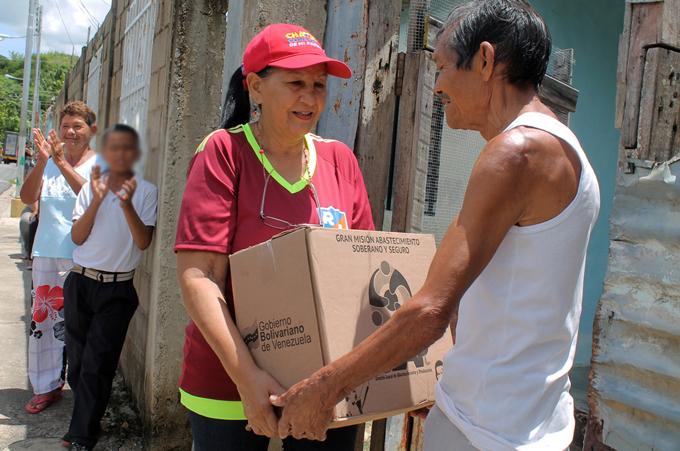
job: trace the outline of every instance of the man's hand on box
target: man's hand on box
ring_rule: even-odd
[[[278,434],[282,439],[292,435],[295,439],[305,439],[322,441],[326,439],[326,432],[331,421],[334,407],[339,400],[333,402],[336,397],[330,394],[336,392],[323,381],[313,376],[311,378],[302,381],[292,387],[284,394],[278,397],[272,397],[272,403],[278,407],[284,407],[283,413],[278,425]]]
[[[248,426],[254,433],[272,438],[278,436],[278,420],[270,400],[270,396],[276,397],[284,393],[285,389],[279,385],[277,381],[265,371],[259,370],[246,382],[239,385],[238,389],[243,405],[245,415],[248,421]]]

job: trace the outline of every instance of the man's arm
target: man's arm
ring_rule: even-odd
[[[78,196],[74,210],[74,217],[71,235],[72,240],[76,245],[80,246],[86,241],[90,234],[99,209],[109,191],[107,178],[102,176],[100,166],[95,165],[91,173],[90,192],[82,191]]]
[[[155,228],[154,226],[149,226],[145,225],[134,208],[133,207],[123,206],[124,213],[128,224],[132,233],[134,241],[141,250],[145,250],[150,246]]]
[[[145,225],[133,205],[132,200],[137,188],[137,180],[133,178],[123,183],[122,193],[115,192],[120,201],[120,205],[124,212],[125,217],[133,236],[134,241],[141,250],[145,250],[150,246],[155,227]]]
[[[85,212],[78,220],[74,220],[71,233],[72,240],[76,245],[80,246],[86,241],[90,234],[98,211],[102,201],[93,198],[91,203],[87,208]]]
[[[393,315],[389,321],[351,352],[313,374],[310,378],[295,385],[284,395],[276,400],[275,405],[286,406],[278,426],[280,436],[292,435],[298,439],[304,435],[310,439],[323,440],[334,406],[356,386],[401,364],[428,347],[443,335],[464,293],[486,266],[511,227],[520,221],[526,208],[526,190],[531,189],[526,182],[526,162],[520,152],[505,151],[503,139],[491,141],[482,153],[472,173],[461,212],[449,228],[431,264],[426,281],[421,289]]]

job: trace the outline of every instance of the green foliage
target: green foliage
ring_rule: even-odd
[[[23,78],[24,55],[11,51],[9,58],[0,55],[0,146],[3,145],[5,131],[20,131],[20,121],[22,90],[22,82],[5,78],[5,73],[18,78]],[[72,59],[71,55],[55,52],[41,53],[40,99],[41,115],[54,102],[70,69],[77,59]],[[30,116],[32,109],[35,77],[36,55],[32,55],[31,78],[28,111],[29,120],[26,127],[30,127]]]

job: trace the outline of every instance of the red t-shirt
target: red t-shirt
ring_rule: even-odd
[[[218,130],[207,137],[199,147],[191,164],[179,216],[175,250],[206,251],[231,254],[268,240],[282,231],[266,225],[260,217],[260,210],[267,172],[273,172],[268,182],[264,210],[265,215],[295,224],[318,224],[321,216],[325,227],[374,230],[370,207],[362,175],[352,151],[342,142],[323,139],[314,135],[307,135],[306,141],[309,152],[309,174],[318,194],[321,211],[317,214],[317,203],[312,189],[304,179],[292,186],[278,176],[262,153],[247,124],[228,130]],[[238,392],[218,358],[193,321],[187,326],[180,388],[191,395],[203,398],[231,401],[240,401]],[[225,297],[233,316],[233,299],[229,274]]]

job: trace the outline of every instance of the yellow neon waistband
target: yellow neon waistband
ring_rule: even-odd
[[[209,418],[223,420],[246,420],[243,408],[242,401],[233,401],[217,400],[195,396],[188,393],[180,388],[181,402],[186,408],[198,414]]]

